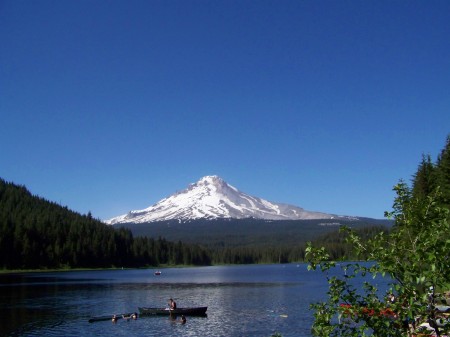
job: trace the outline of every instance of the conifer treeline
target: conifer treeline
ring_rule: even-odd
[[[305,242],[300,242],[295,245],[265,245],[237,247],[222,247],[210,248],[212,262],[219,264],[239,264],[274,263],[287,263],[300,262],[304,261],[306,244]],[[344,233],[340,233],[338,229],[334,231],[324,234],[316,238],[312,243],[316,246],[325,247],[329,253],[331,258],[335,260],[352,259],[357,258],[352,250],[351,245],[346,242]],[[355,232],[364,239],[369,239],[381,231],[387,232],[389,228],[381,226],[370,226],[356,229]]]
[[[118,230],[104,224],[98,220],[92,218],[91,214],[81,215],[64,207],[32,195],[25,187],[16,185],[0,179],[0,268],[9,269],[66,268],[91,267],[132,267],[155,266],[161,264],[180,264],[207,265],[211,263],[209,256],[205,249],[197,245],[189,245],[169,242],[162,238],[156,239],[139,237],[133,238],[131,231],[122,228]]]
[[[436,188],[439,187],[439,189],[442,194],[439,199],[439,202],[446,206],[450,206],[450,134],[446,140],[446,145],[439,155],[435,163],[432,162],[430,155],[423,155],[422,160],[418,167],[417,173],[413,177],[413,181],[412,192],[414,197],[419,198],[423,198],[435,192]]]

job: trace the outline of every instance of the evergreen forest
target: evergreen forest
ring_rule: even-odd
[[[130,267],[157,266],[163,264],[209,265],[211,261],[209,255],[204,248],[194,244],[186,245],[180,242],[174,243],[161,238],[133,237],[132,232],[124,228],[116,229],[93,218],[90,213],[86,215],[81,215],[57,204],[32,195],[24,186],[19,186],[0,179],[0,268],[6,269],[89,268]]]

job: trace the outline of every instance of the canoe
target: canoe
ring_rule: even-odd
[[[167,308],[160,308],[142,307],[137,308],[139,309],[140,315],[176,315],[199,316],[206,316],[207,307],[193,307],[179,308],[170,310]]]

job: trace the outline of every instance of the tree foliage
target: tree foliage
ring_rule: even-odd
[[[440,156],[437,164],[431,164],[427,157],[422,162],[417,173],[414,177],[412,189],[402,181],[394,187],[396,194],[392,211],[385,215],[394,219],[395,225],[389,233],[383,231],[367,241],[363,241],[353,230],[344,229],[356,255],[373,262],[369,265],[360,263],[346,263],[339,266],[344,270],[341,274],[338,267],[324,247],[318,248],[309,243],[306,252],[311,269],[321,269],[325,274],[329,283],[328,297],[326,301],[313,304],[315,319],[312,330],[314,336],[417,336],[427,327],[426,336],[431,335],[440,336],[450,333],[450,325],[447,320],[439,316],[438,305],[446,299],[439,295],[450,286],[450,253],[449,194],[444,185],[450,183],[448,172],[449,142],[447,138],[447,144]],[[387,289],[379,289],[376,282],[379,277],[388,277],[391,282]],[[363,287],[357,287],[353,281],[355,277],[371,275],[372,279],[365,278]]]
[[[437,159],[436,163],[432,163],[430,155],[424,155],[415,175],[413,177],[413,184],[412,188],[413,196],[417,198],[424,198],[430,195],[436,191],[438,186],[441,193],[440,193],[438,202],[442,205],[446,206],[450,206],[450,134],[446,140],[446,144]]]
[[[441,203],[445,205],[450,205],[450,134],[447,138],[445,146],[438,158],[436,166],[436,172],[437,170],[436,177],[437,185],[439,185],[442,193],[442,198]]]
[[[419,198],[423,198],[431,194],[435,190],[437,185],[436,176],[436,169],[434,164],[432,163],[430,155],[424,155],[416,173],[413,178],[413,195]]]

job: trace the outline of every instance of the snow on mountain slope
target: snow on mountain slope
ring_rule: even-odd
[[[321,219],[331,219],[339,217],[335,215],[317,212],[307,211],[299,207],[278,203],[270,202],[266,200],[243,193],[234,187],[228,184],[218,176],[205,176],[195,183],[189,185],[187,189],[170,196],[145,209],[132,211],[128,213],[105,221],[108,224],[131,223],[140,223],[169,220],[175,219],[183,222],[195,219],[234,218],[238,219],[251,217],[259,219],[276,220]]]

